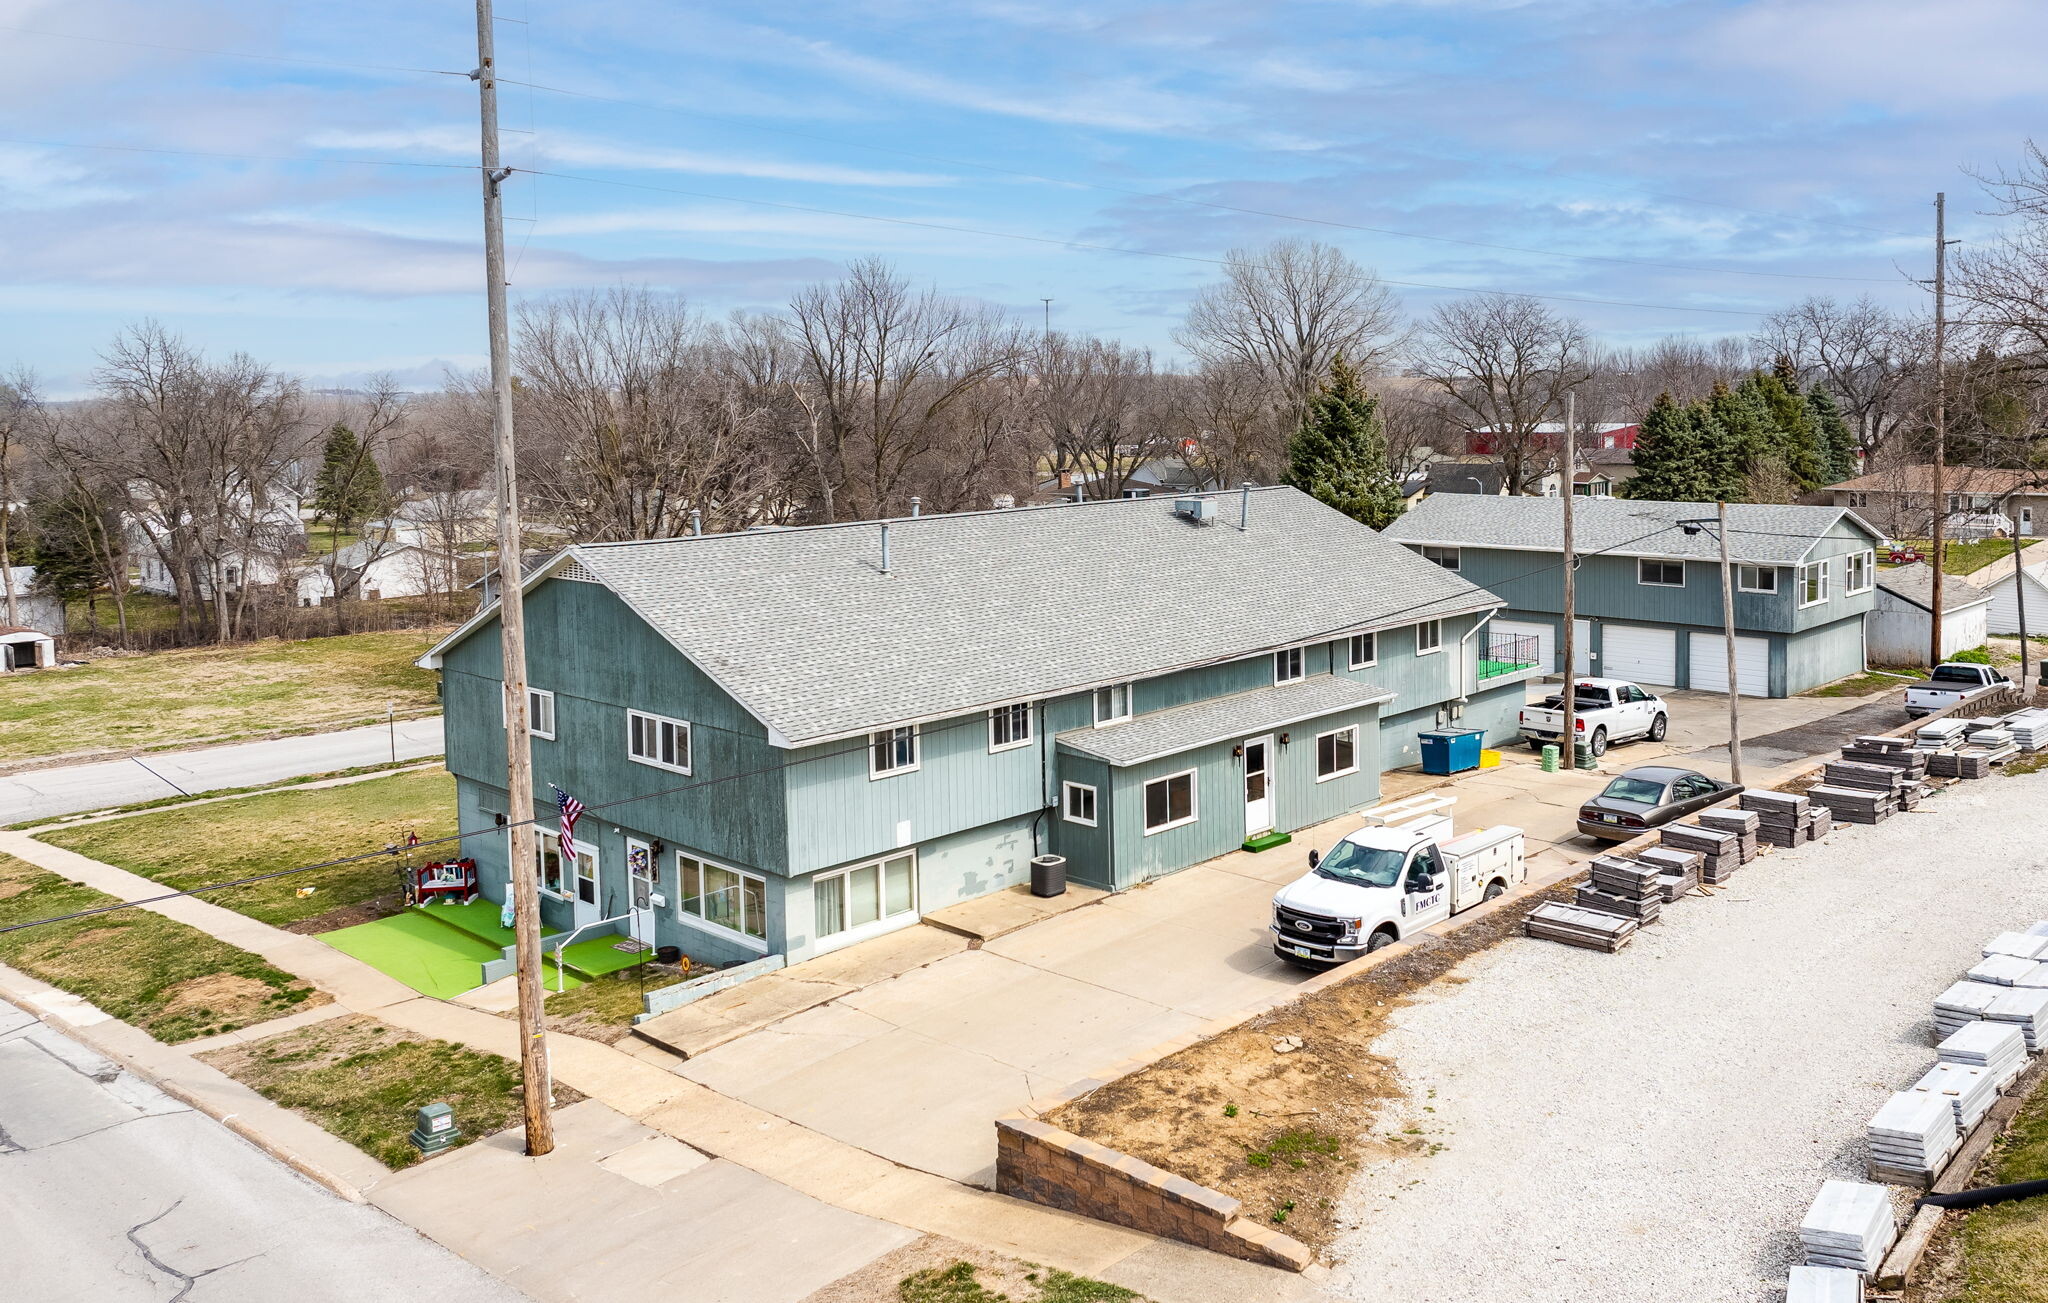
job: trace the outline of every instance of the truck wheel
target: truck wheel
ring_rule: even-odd
[[[1505,883],[1501,880],[1496,879],[1488,884],[1483,894],[1483,901],[1491,901],[1503,895],[1506,889]]]
[[[1380,950],[1394,943],[1396,938],[1392,931],[1382,928],[1373,933],[1369,939],[1365,949],[1369,953]]]
[[[1662,742],[1666,736],[1668,725],[1667,717],[1660,712],[1654,719],[1647,738],[1654,742]]]
[[[1608,745],[1606,728],[1602,727],[1596,728],[1589,740],[1588,749],[1591,756],[1596,759],[1604,756]]]

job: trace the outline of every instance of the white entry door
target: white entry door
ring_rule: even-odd
[[[1610,623],[1604,625],[1600,675],[1656,685],[1674,685],[1676,678],[1676,630]]]
[[[2019,533],[2024,537],[2030,537],[2034,535],[2032,507],[2023,505],[2019,508],[2018,517],[2018,525]]]
[[[1574,631],[1573,674],[1582,676],[1594,674],[1592,650],[1592,621],[1583,618],[1574,620]]]
[[[1726,645],[1721,635],[1690,633],[1689,647],[1691,661],[1690,688],[1697,690],[1724,693],[1728,691]],[[1737,682],[1740,695],[1758,697],[1769,696],[1769,641],[1763,638],[1737,636],[1735,640]]]
[[[629,838],[626,845],[631,914],[630,931],[633,938],[650,947],[655,944],[655,911],[659,903],[659,871],[649,844]]]
[[[1272,739],[1270,734],[1247,740],[1243,745],[1245,793],[1245,832],[1248,837],[1271,830],[1274,824],[1271,787]]]

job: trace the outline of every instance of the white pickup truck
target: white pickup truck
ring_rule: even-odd
[[[1596,758],[1604,754],[1610,744],[1640,738],[1661,742],[1668,730],[1669,710],[1663,699],[1628,681],[1602,678],[1578,678],[1573,681],[1576,735]],[[1521,734],[1533,750],[1558,742],[1564,722],[1560,694],[1545,700],[1540,706],[1525,707],[1520,714]]]
[[[1448,809],[1457,798],[1441,794],[1425,794],[1365,812],[1366,825],[1339,841],[1325,857],[1310,852],[1311,872],[1274,895],[1271,928],[1275,955],[1299,966],[1322,968],[1342,963],[1408,936],[1522,883],[1527,877],[1522,830],[1503,825],[1453,837]]]
[[[1983,694],[2010,682],[2007,676],[1987,665],[1968,662],[1946,662],[1936,667],[1925,684],[1907,687],[1904,709],[1909,718],[1919,718]]]

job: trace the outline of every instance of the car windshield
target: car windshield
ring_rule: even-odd
[[[1613,779],[1601,794],[1605,798],[1654,805],[1662,801],[1665,786],[1657,781],[1624,775]]]
[[[1339,841],[1320,862],[1316,870],[1319,875],[1350,884],[1377,887],[1391,887],[1398,883],[1406,852],[1365,847],[1351,841]]]
[[[1981,676],[1977,670],[1960,666],[1939,666],[1932,672],[1931,681],[1936,683],[1949,682],[1977,685],[1981,682]]]

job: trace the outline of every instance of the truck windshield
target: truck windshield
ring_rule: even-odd
[[[1936,683],[1961,683],[1973,686],[1981,684],[1982,677],[1979,671],[1970,667],[1945,665],[1935,668],[1929,681]]]
[[[1319,875],[1350,884],[1375,887],[1392,887],[1397,883],[1406,855],[1403,851],[1369,848],[1350,841],[1339,841],[1320,862],[1316,870]]]

